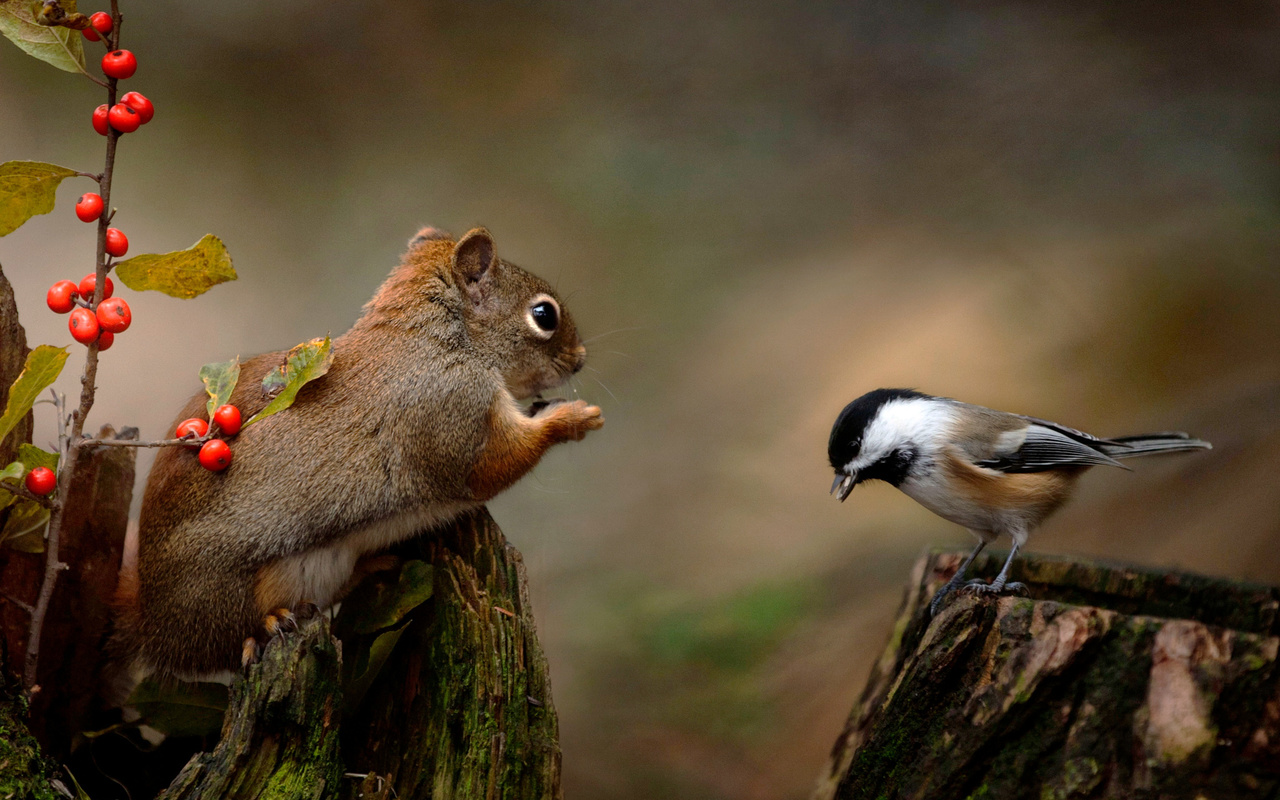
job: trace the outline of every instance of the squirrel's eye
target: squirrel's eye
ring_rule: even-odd
[[[548,338],[558,327],[560,320],[560,313],[558,305],[555,300],[543,294],[529,307],[527,319],[534,332],[543,338]]]

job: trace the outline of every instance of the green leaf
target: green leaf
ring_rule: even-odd
[[[79,784],[77,779],[71,772],[69,768],[64,764],[62,768],[70,778],[76,792],[73,800],[92,800],[85,790]]]
[[[0,535],[0,542],[9,547],[20,552],[39,553],[44,551],[44,527],[50,518],[50,511],[34,501],[22,499],[12,510]]]
[[[60,348],[41,344],[29,353],[23,370],[10,389],[7,406],[0,420],[0,443],[7,436],[32,408],[39,395],[57,379],[68,356],[67,347]]]
[[[12,480],[21,481],[24,477],[27,471],[25,464],[21,460],[10,463],[2,470],[0,470],[0,480]]]
[[[168,735],[179,736],[212,735],[220,731],[228,702],[229,691],[226,685],[215,683],[189,683],[173,682],[163,683],[148,678],[137,686],[124,705],[134,707],[143,717],[142,722]]]
[[[27,471],[24,464],[20,461],[14,461],[0,471],[0,481],[9,480],[20,486]],[[0,491],[0,511],[22,498],[14,493],[6,491]]]
[[[38,467],[45,467],[56,472],[59,458],[58,454],[48,452],[36,446],[24,443],[19,446],[18,457],[28,472]]]
[[[48,163],[28,161],[10,161],[0,164],[0,236],[8,235],[18,228],[34,215],[49,213],[54,208],[56,190],[63,179],[77,175],[76,171]],[[0,0],[0,19],[2,19],[7,6]]]
[[[246,427],[271,415],[289,408],[293,403],[299,390],[307,383],[325,375],[333,362],[331,337],[327,336],[322,339],[318,338],[292,348],[287,355],[285,364],[275,369],[264,378],[262,384],[264,394],[275,397],[268,405],[244,423]]]
[[[403,626],[398,629],[381,634],[373,642],[366,653],[362,653],[356,665],[351,678],[343,688],[344,708],[349,714],[359,707],[361,701],[387,661],[401,636],[408,626]]]
[[[38,24],[37,17],[41,3],[30,0],[0,0],[0,32],[25,52],[58,68],[70,72],[77,72],[87,75],[80,32],[65,27],[48,27]],[[62,7],[69,14],[76,12],[76,0],[63,0]]]
[[[189,249],[163,254],[143,254],[120,262],[116,267],[116,275],[127,287],[136,291],[155,290],[180,299],[190,299],[203,293],[213,286],[237,278],[231,259],[221,240],[212,234],[207,234]]]
[[[404,562],[401,567],[397,586],[383,588],[354,619],[353,629],[356,634],[368,634],[396,625],[411,611],[432,597],[433,589],[433,567],[420,559]]]
[[[199,371],[199,375],[210,398],[207,404],[208,415],[211,420],[215,410],[228,402],[237,383],[240,372],[239,356],[227,362],[205,364]]]

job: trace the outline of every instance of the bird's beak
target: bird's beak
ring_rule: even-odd
[[[854,487],[856,475],[848,475],[837,473],[834,480],[830,491],[837,496],[842,503],[851,492]]]

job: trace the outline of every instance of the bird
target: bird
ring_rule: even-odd
[[[976,536],[979,542],[954,575],[933,597],[929,613],[936,613],[946,596],[962,586],[966,570],[986,546],[1005,534],[1012,540],[1012,547],[997,577],[989,583],[977,580],[963,584],[966,590],[983,593],[1026,592],[1023,584],[1009,581],[1011,565],[1031,532],[1069,499],[1081,475],[1094,465],[1127,468],[1120,460],[1163,453],[1211,449],[1211,444],[1178,431],[1102,438],[1044,419],[1001,411],[908,389],[879,389],[867,393],[846,405],[832,425],[827,454],[836,475],[830,490],[843,503],[856,485],[876,479],[891,484],[935,514],[964,527]]]

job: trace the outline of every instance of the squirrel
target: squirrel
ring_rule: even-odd
[[[603,425],[602,409],[581,400],[537,402],[527,411],[517,403],[561,384],[585,365],[586,349],[550,284],[497,256],[489,231],[477,227],[458,240],[434,228],[423,228],[349,331],[333,340],[330,370],[303,386],[290,408],[247,427],[233,440],[234,462],[224,473],[204,470],[184,447],[162,448],[149,475],[141,510],[136,574],[122,574],[116,644],[137,675],[185,679],[235,668],[256,656],[256,638],[278,632],[296,608],[328,608],[354,586],[358,561],[478,507],[526,474],[553,444],[579,439]],[[246,360],[230,401],[248,417],[268,404],[260,383],[287,355],[276,351]],[[203,391],[188,402],[177,419],[208,416]]]

